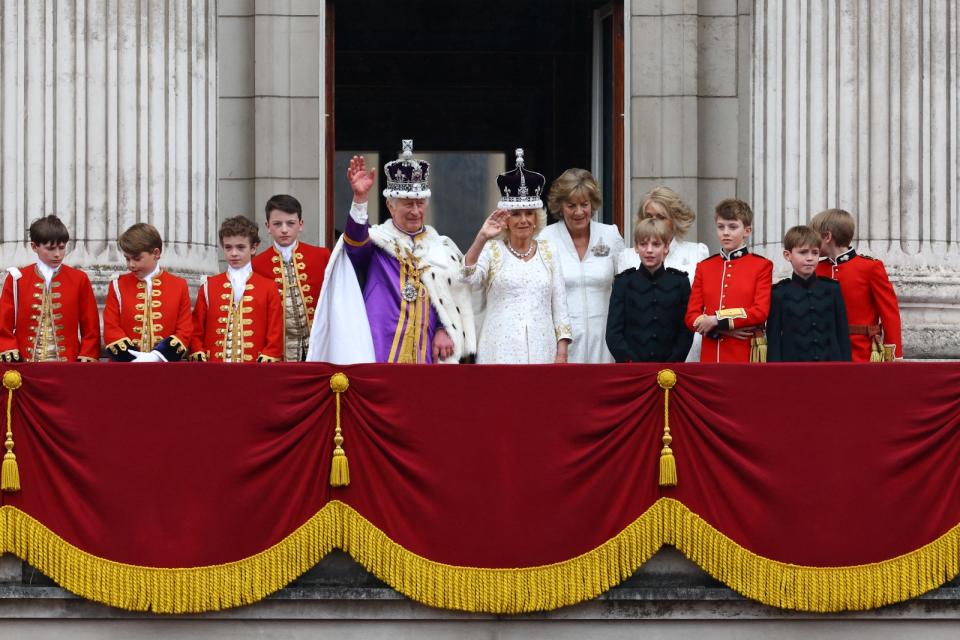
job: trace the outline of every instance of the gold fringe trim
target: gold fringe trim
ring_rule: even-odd
[[[345,550],[369,571],[405,595],[430,606],[467,611],[507,614],[549,610],[594,598],[629,577],[664,544],[672,544],[703,569],[744,596],[775,607],[817,612],[870,609],[909,599],[944,584],[960,573],[960,524],[926,546],[890,560],[866,565],[839,567],[806,567],[769,560],[742,548],[675,499],[662,498],[621,532],[591,551],[566,561],[536,567],[495,569],[455,566],[434,562],[404,549],[348,505],[332,500],[301,527],[269,549],[245,559],[221,565],[191,568],[152,568],[119,563],[96,557],[71,545],[24,512],[9,506],[0,507],[0,537],[4,552],[14,553],[67,589],[87,599],[130,610],[181,613],[209,611],[253,603],[278,590],[310,568],[335,547]]]

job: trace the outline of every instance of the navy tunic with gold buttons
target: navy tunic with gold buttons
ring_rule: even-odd
[[[806,279],[794,273],[792,277],[779,281],[772,289],[770,313],[767,322],[768,362],[779,361],[805,362],[828,361],[851,361],[851,351],[845,307],[839,284],[831,279],[814,275]]]
[[[652,273],[644,267],[628,269],[615,277],[610,302],[606,334],[607,345],[616,362],[683,362],[692,346],[693,334],[683,323],[690,293],[690,286],[687,274],[680,270],[662,267]]]

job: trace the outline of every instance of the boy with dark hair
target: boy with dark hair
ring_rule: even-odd
[[[690,284],[686,272],[663,266],[673,235],[669,227],[659,220],[647,218],[638,222],[634,232],[634,246],[641,262],[640,269],[630,268],[615,276],[610,301],[606,332],[606,343],[616,362],[683,362],[693,342],[693,333],[683,324],[690,292]]]
[[[838,281],[845,302],[853,360],[863,362],[878,362],[902,358],[901,322],[897,297],[882,262],[856,252],[851,245],[855,232],[855,223],[852,214],[840,209],[828,209],[815,215],[809,224],[822,238],[821,251],[823,255],[817,269],[817,274]]]
[[[803,361],[807,362],[830,361],[851,361],[851,352],[845,308],[839,285],[833,280],[816,275],[821,239],[820,234],[807,226],[795,226],[787,231],[784,238],[784,258],[789,261],[793,269],[793,275],[773,285],[769,317],[767,323],[768,361]]]
[[[266,228],[273,241],[272,246],[252,259],[254,272],[273,281],[281,296],[284,355],[284,361],[302,361],[306,358],[314,313],[324,279],[324,275],[331,253],[328,249],[311,245],[301,241],[299,237],[303,229],[302,208],[296,198],[288,195],[275,195],[265,204]]]
[[[163,244],[159,231],[150,224],[136,223],[129,228],[118,238],[118,245],[125,258],[129,272],[114,278],[108,289],[103,316],[106,348],[112,360],[120,362],[161,362],[178,361],[186,356],[192,333],[192,319],[187,281],[161,269],[159,263]]]
[[[191,341],[191,360],[217,362],[270,362],[281,361],[283,356],[283,339],[281,301],[273,282],[253,272],[250,262],[259,244],[259,236],[256,225],[243,215],[223,220],[218,233],[228,267],[226,272],[202,280],[193,315],[193,335]]]
[[[722,251],[698,263],[687,309],[686,322],[688,328],[703,335],[701,362],[756,362],[765,360],[766,343],[762,330],[769,311],[772,276],[772,263],[767,259],[749,252],[746,242],[752,230],[753,212],[747,203],[737,199],[727,199],[720,202],[715,209],[716,228]]]
[[[10,267],[0,297],[0,359],[10,362],[25,360],[31,362],[58,361],[98,361],[100,354],[100,328],[97,307],[92,287],[85,272],[62,264],[69,238],[69,231],[58,217],[50,214],[33,222],[29,228],[30,245],[39,261],[22,269]]]

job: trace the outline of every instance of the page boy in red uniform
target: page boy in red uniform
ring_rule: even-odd
[[[186,281],[163,270],[159,264],[162,251],[162,239],[157,229],[150,224],[136,223],[120,235],[118,244],[126,260],[129,272],[116,277],[108,288],[103,316],[106,348],[112,360],[120,362],[161,362],[178,361],[186,356],[192,333],[192,321],[188,285]]]
[[[98,361],[100,354],[100,327],[97,306],[91,284],[85,272],[62,264],[70,234],[60,219],[52,214],[32,222],[29,231],[31,249],[39,256],[37,262],[21,269],[14,267],[8,268],[0,299],[0,358],[7,362],[24,361],[34,362],[57,361]]]
[[[901,322],[897,297],[882,262],[857,253],[851,245],[855,232],[855,223],[852,214],[840,209],[828,209],[815,215],[809,225],[822,236],[821,251],[823,255],[817,269],[817,275],[839,281],[846,307],[853,361],[866,362],[887,361],[902,357]]]
[[[701,362],[753,362],[765,360],[766,345],[763,330],[769,311],[772,281],[772,262],[748,251],[746,243],[752,229],[753,212],[747,203],[737,199],[725,199],[715,207],[715,220],[722,251],[698,263],[685,318],[688,328],[703,335]]]
[[[299,238],[303,230],[302,208],[298,200],[291,196],[282,194],[271,197],[265,205],[266,228],[273,241],[272,246],[252,259],[253,268],[256,273],[273,281],[281,296],[283,323],[284,361],[304,361],[307,354],[314,313],[323,282],[324,273],[331,254],[330,250],[302,242]]]
[[[256,225],[245,216],[236,216],[223,221],[218,235],[229,267],[226,272],[204,279],[199,290],[193,316],[193,336],[191,340],[190,357],[195,360],[217,362],[275,362],[283,359],[283,333],[281,301],[274,282],[253,272],[251,260],[260,242]]]

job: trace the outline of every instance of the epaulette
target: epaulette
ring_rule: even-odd
[[[791,282],[793,278],[784,278],[773,285],[772,288],[777,288],[785,285]]]
[[[671,267],[666,267],[665,271],[672,274],[679,275],[684,277],[688,277],[688,273],[684,271]]]
[[[635,267],[631,267],[627,269],[618,274],[616,274],[615,278],[618,278],[638,271],[639,270]]]

